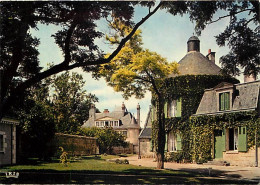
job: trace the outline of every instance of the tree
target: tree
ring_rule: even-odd
[[[90,128],[82,128],[80,132],[80,135],[83,135],[97,138],[97,142],[99,147],[100,153],[106,153],[111,154],[112,152],[113,147],[118,146],[123,146],[123,147],[127,146],[127,143],[125,141],[125,137],[114,130],[112,129],[114,128],[101,128],[94,127]]]
[[[98,101],[97,97],[91,94],[87,94],[86,90],[83,90],[85,83],[82,76],[74,72],[70,75],[69,71],[62,74],[53,78],[51,87],[53,88],[52,101],[51,100],[52,105],[51,107],[53,111],[54,120],[57,132],[75,134],[87,119],[88,119],[89,115],[88,115],[90,104]]]
[[[163,88],[160,88],[161,83],[163,83],[164,79],[168,77],[169,74],[174,73],[178,73],[177,68],[177,62],[168,63],[165,58],[154,52],[148,50],[144,50],[141,46],[142,45],[141,32],[139,29],[130,40],[130,41],[125,44],[125,46],[113,60],[108,64],[104,64],[100,70],[98,75],[104,76],[109,85],[113,87],[115,91],[119,92],[123,92],[123,97],[127,99],[134,94],[138,98],[143,98],[145,93],[147,90],[152,92],[153,96],[156,100],[157,118],[159,123],[158,132],[158,145],[156,149],[157,157],[157,168],[160,169],[164,168],[164,159],[165,133],[165,129],[164,114],[163,109],[165,101],[163,95]],[[115,22],[111,23],[110,26],[117,29],[121,30],[121,37],[131,31],[131,27],[125,25],[116,19]],[[107,37],[107,40],[112,44],[116,44],[119,37],[120,36],[116,34],[111,37]]]
[[[214,1],[206,2],[200,1],[174,2],[167,2],[163,4],[163,8],[167,9],[167,11],[175,16],[178,13],[183,14],[188,13],[192,21],[196,22],[196,26],[195,28],[198,35],[200,35],[202,30],[208,25],[216,22],[222,19],[226,18],[230,18],[229,23],[223,32],[216,36],[216,41],[219,46],[223,46],[227,45],[230,49],[230,52],[226,55],[221,57],[220,62],[222,66],[223,72],[231,75],[239,75],[241,72],[241,67],[245,75],[252,75],[256,76],[260,71],[260,45],[259,47],[260,30],[259,21],[260,23],[259,8],[259,1],[255,0],[251,1]],[[219,10],[226,10],[227,14],[219,17],[213,21],[213,15]]]
[[[136,2],[104,2],[98,1],[96,2],[1,2],[1,19],[0,44],[1,42],[0,69],[1,84],[0,93],[1,102],[0,107],[0,119],[4,115],[6,111],[29,87],[52,75],[60,72],[69,70],[74,68],[81,67],[86,71],[91,70],[92,66],[98,65],[110,62],[117,54],[123,46],[131,37],[140,25],[144,23],[147,19],[157,11],[161,5],[161,3],[152,11],[151,11],[139,22],[135,26],[131,33],[121,40],[119,45],[108,58],[104,58],[103,52],[99,48],[94,42],[96,38],[100,38],[104,33],[97,31],[96,26],[96,21],[103,18],[107,18],[112,15],[119,18],[127,24],[134,24],[131,20],[134,10],[134,5],[139,4]],[[40,69],[38,57],[39,53],[37,49],[40,40],[31,36],[30,29],[37,29],[37,24],[53,24],[61,26],[61,30],[53,35],[57,44],[62,50],[64,58],[63,62],[59,63],[44,71]],[[142,3],[150,6],[154,3]]]
[[[52,139],[54,135],[55,131],[55,127],[53,118],[52,113],[52,109],[51,104],[49,100],[49,93],[48,82],[46,81],[42,84],[38,84],[30,88],[30,93],[26,96],[24,101],[18,103],[15,109],[12,110],[12,114],[18,119],[19,119],[20,123],[17,128],[17,137],[18,147],[17,147],[20,159],[23,160],[29,157],[38,157],[41,159],[45,159],[49,157],[53,154],[51,150],[48,145]]]

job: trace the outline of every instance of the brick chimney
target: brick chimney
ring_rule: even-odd
[[[253,74],[249,75],[245,75],[244,73],[244,82],[246,83],[247,82],[251,82],[256,80],[256,76]]]
[[[104,109],[103,113],[109,113],[109,110],[108,109]]]
[[[212,52],[210,48],[208,51],[208,55],[206,56],[209,60],[215,64],[215,53],[217,52]]]

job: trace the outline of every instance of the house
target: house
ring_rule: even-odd
[[[15,164],[16,162],[16,125],[18,125],[20,123],[16,120],[15,120],[7,118],[3,118],[0,122],[0,166],[3,165]]]
[[[250,80],[246,79],[247,82],[238,84],[232,84],[223,82],[211,89],[206,89],[196,113],[193,117],[208,117],[203,121],[210,120],[216,120],[211,122],[212,126],[214,123],[217,127],[214,129],[212,143],[212,154],[214,159],[221,159],[228,162],[232,165],[254,166],[258,166],[258,157],[260,154],[260,148],[257,150],[255,146],[255,142],[258,138],[260,134],[256,132],[255,123],[259,125],[260,105],[260,98],[259,94],[260,88],[260,80],[248,82]]]
[[[214,87],[221,82],[224,81],[232,83],[238,83],[237,80],[227,76],[222,76],[220,67],[215,64],[215,52],[212,52],[210,48],[207,55],[205,57],[200,51],[200,40],[195,36],[191,36],[187,42],[187,54],[178,62],[179,66],[178,65],[179,75],[171,74],[165,81],[165,86],[166,92],[164,96],[166,101],[164,108],[164,112],[166,120],[166,141],[165,152],[175,152],[182,151],[183,148],[182,143],[182,133],[184,128],[179,128],[183,123],[188,121],[190,116],[196,112],[205,89]],[[143,148],[141,146],[148,146],[152,137],[149,130],[152,124],[145,125],[145,126],[139,137],[140,142],[144,142],[143,136],[146,136],[146,145],[144,143],[140,144],[141,155],[149,154],[150,150],[148,147]],[[156,112],[154,104],[149,112],[147,120],[156,121]]]
[[[140,131],[140,106],[138,103],[137,108],[137,119],[134,117],[132,113],[128,112],[127,108],[126,108],[124,103],[122,103],[122,106],[117,107],[111,112],[107,109],[106,109],[101,113],[97,113],[96,108],[94,104],[92,104],[89,113],[89,119],[84,123],[83,127],[98,127],[100,128],[111,127],[116,131],[124,135],[129,143],[133,144],[134,150],[136,153],[138,150],[138,138]]]

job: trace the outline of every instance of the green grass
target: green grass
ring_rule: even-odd
[[[9,179],[5,178],[4,173],[0,174],[0,183],[21,183],[26,184],[45,183],[58,184],[78,183],[91,184],[95,183],[130,184],[143,184],[141,183],[149,184],[182,183],[249,183],[246,181],[233,181],[214,178],[209,178],[206,176],[198,173],[173,170],[156,170],[153,168],[149,168],[140,166],[136,166],[128,164],[117,164],[114,162],[109,162],[105,160],[109,159],[118,158],[118,156],[113,156],[109,155],[105,156],[101,155],[101,157],[89,156],[73,162],[71,162],[66,166],[58,162],[58,160],[51,162],[43,162],[33,159],[33,164],[9,166],[4,167],[0,171],[5,172],[3,171],[19,172],[20,174],[19,179]]]

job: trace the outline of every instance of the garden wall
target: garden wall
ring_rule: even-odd
[[[134,147],[132,143],[130,143],[129,142],[128,147],[124,147],[120,146],[117,147],[113,147],[112,153],[115,154],[133,154],[134,152]]]
[[[56,133],[54,138],[52,142],[52,146],[53,145],[58,149],[59,147],[63,147],[66,152],[68,152],[69,155],[87,155],[98,154],[99,152],[99,150],[97,144],[97,139],[93,137],[80,136],[76,135],[72,135],[66,134]]]

